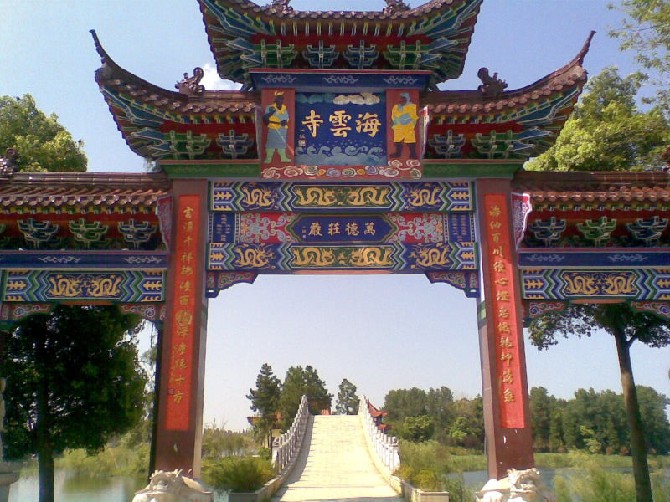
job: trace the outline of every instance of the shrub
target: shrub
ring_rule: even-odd
[[[272,465],[268,460],[256,457],[228,457],[215,461],[209,461],[203,467],[203,473],[205,481],[213,487],[219,490],[227,490],[234,493],[253,492],[263,487],[265,483],[274,477],[274,471]]]

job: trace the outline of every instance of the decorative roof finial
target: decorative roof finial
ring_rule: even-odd
[[[199,84],[199,83],[204,76],[204,70],[199,67],[193,68],[193,76],[189,78],[188,73],[183,73],[183,79],[176,84],[175,87],[181,94],[185,94],[191,96],[199,96],[203,94],[205,90],[204,86]]]
[[[18,152],[13,148],[7,148],[6,152],[4,157],[0,157],[0,177],[8,177],[12,175],[18,164]],[[0,422],[0,430],[2,426]]]
[[[385,0],[387,7],[382,10],[385,15],[390,15],[410,10],[409,5],[402,0]]]
[[[270,6],[276,13],[287,14],[294,12],[294,9],[290,5],[290,0],[272,0]]]
[[[497,98],[509,85],[503,80],[498,78],[497,73],[495,73],[490,77],[488,68],[480,68],[477,73],[478,78],[482,81],[482,84],[478,86],[478,89],[484,98]]]

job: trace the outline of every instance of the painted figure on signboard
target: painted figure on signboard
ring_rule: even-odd
[[[402,152],[402,145],[407,143],[409,150],[409,158],[416,158],[416,133],[415,126],[418,120],[417,108],[416,104],[412,103],[409,93],[404,92],[400,94],[402,102],[394,105],[391,114],[393,134],[393,141],[395,145],[395,152],[390,156],[396,158],[401,156]]]
[[[286,106],[284,103],[284,93],[281,91],[275,91],[274,96],[274,102],[266,107],[265,112],[263,117],[263,121],[267,128],[266,150],[265,163],[272,162],[275,152],[279,153],[280,162],[290,162],[290,159],[286,155],[289,114]]]

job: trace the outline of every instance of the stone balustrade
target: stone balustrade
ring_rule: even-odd
[[[360,400],[359,409],[359,415],[361,418],[366,437],[369,443],[370,450],[374,455],[378,468],[383,466],[384,474],[389,479],[400,466],[398,441],[396,437],[390,436],[382,432],[378,427],[369,411],[369,401],[364,397]]]
[[[304,394],[293,422],[289,430],[273,441],[272,454],[272,461],[278,476],[281,476],[291,465],[294,460],[298,457],[308,423],[309,419],[309,408],[307,398]]]

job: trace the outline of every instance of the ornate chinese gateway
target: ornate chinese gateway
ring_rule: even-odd
[[[161,89],[120,67],[92,33],[102,64],[94,77],[128,147],[157,166],[152,174],[14,174],[10,155],[0,164],[0,322],[9,323],[33,313],[46,313],[57,303],[111,303],[161,323],[161,372],[158,384],[158,425],[153,444],[156,469],[192,469],[198,474],[203,402],[203,364],[208,300],[235,283],[252,283],[258,274],[379,272],[425,274],[431,282],[447,282],[479,301],[484,403],[490,477],[503,478],[507,470],[532,468],[533,460],[522,330],[524,320],[572,302],[630,302],[638,308],[670,316],[670,185],[667,173],[606,174],[524,173],[522,163],[551,146],[587,80],[582,64],[592,37],[564,67],[516,91],[484,67],[478,73],[483,83],[475,90],[442,91],[438,85],[461,74],[482,0],[434,0],[415,8],[390,0],[381,12],[306,12],[294,10],[286,0],[260,6],[246,0],[197,0],[220,76],[240,83],[240,91],[208,91],[198,84],[204,72],[197,68],[171,90]]]

